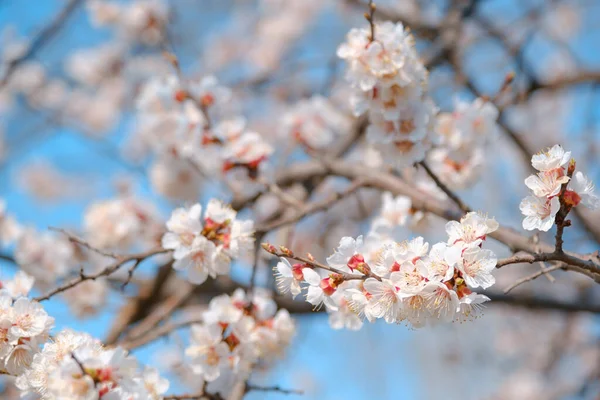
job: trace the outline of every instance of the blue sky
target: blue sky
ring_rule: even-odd
[[[298,333],[288,355],[266,377],[260,376],[255,381],[266,385],[275,384],[291,388],[312,387],[303,398],[325,400],[374,398],[379,399],[408,399],[425,398],[428,368],[421,345],[416,345],[420,332],[410,330],[403,326],[379,324],[367,325],[359,332],[330,330],[324,315],[306,315],[298,318]],[[23,223],[45,230],[48,226],[79,227],[83,211],[90,200],[110,197],[114,192],[109,177],[120,177],[131,173],[119,163],[98,152],[92,140],[66,130],[58,130],[41,140],[33,139],[25,146],[18,147],[9,164],[0,168],[0,196],[6,200],[8,208]],[[14,179],[16,172],[25,165],[41,159],[50,161],[64,172],[74,172],[87,177],[94,183],[89,192],[74,200],[52,204],[40,203],[22,190]],[[0,29],[10,23],[22,34],[30,37],[62,3],[55,0],[36,1],[35,8],[28,2],[12,0],[0,1]],[[54,69],[69,49],[88,46],[106,39],[108,32],[91,30],[80,9],[65,29],[40,55],[49,68]],[[46,308],[57,320],[57,329],[67,326],[88,332],[100,338],[104,336],[120,304],[114,295],[104,313],[88,319],[78,320],[70,316],[64,303],[56,299],[45,304]],[[577,117],[577,112],[588,106],[592,109],[592,125],[597,133],[600,110],[597,94],[578,97],[575,116],[569,122],[573,137],[577,137],[582,119]],[[575,43],[575,47],[592,69],[600,67],[600,52],[589,51],[590,46],[596,46],[599,32],[593,32]],[[333,47],[344,36],[338,25],[336,34],[328,35],[329,23],[341,25],[337,20],[331,22],[327,13],[316,23],[319,37],[325,47]],[[439,333],[459,336],[489,329],[484,317],[468,326],[454,325]],[[31,121],[12,118],[5,122],[9,140],[14,140],[21,133],[28,130]],[[156,353],[167,347],[163,341],[135,353],[142,363],[157,364]],[[304,57],[311,58],[311,42],[316,38],[309,35],[297,45]],[[529,58],[542,57],[546,48],[542,42],[528,53]],[[249,395],[248,399],[275,399],[283,397],[277,394],[255,393]],[[144,179],[137,188],[138,194],[155,198]],[[110,139],[114,145],[122,141],[126,128],[122,125]],[[14,274],[13,266],[1,262],[0,278]],[[486,76],[482,80],[486,89],[493,90],[495,79]],[[160,201],[161,210],[167,215],[170,207],[165,201]],[[591,175],[598,181],[600,169],[590,170]],[[218,20],[211,17],[210,28],[219,26]],[[496,172],[508,171],[511,166],[501,165]],[[488,56],[494,51],[487,47],[481,56]],[[467,392],[462,399],[477,398]],[[510,1],[491,1],[505,6]],[[519,202],[518,198],[512,197],[506,201]],[[315,78],[325,71],[314,71]],[[473,374],[485,374],[486,368]],[[597,3],[593,11],[600,13]],[[575,90],[586,91],[586,86]]]

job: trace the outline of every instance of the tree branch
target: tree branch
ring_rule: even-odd
[[[516,281],[505,289],[504,290],[504,294],[507,294],[514,289],[524,283],[529,282],[543,275],[556,270],[563,268],[563,264],[558,264],[548,268],[544,268],[537,272],[520,279]]]
[[[57,34],[60,29],[69,17],[83,0],[70,0],[66,5],[47,26],[40,30],[27,49],[24,54],[8,63],[5,70],[4,75],[0,81],[0,89],[5,86],[16,69],[19,65],[30,58]]]
[[[61,285],[42,296],[32,299],[39,302],[50,299],[52,296],[70,289],[87,280],[94,280],[101,277],[110,275],[119,269],[125,264],[132,261],[136,262],[140,262],[155,255],[162,254],[169,252],[171,250],[167,250],[160,248],[156,248],[146,252],[119,257],[118,260],[96,273],[92,274],[86,274],[81,270],[79,277],[75,278],[68,282]]]
[[[466,213],[470,212],[471,210],[454,192],[444,184],[436,174],[432,171],[428,165],[425,160],[417,163],[424,168],[426,172],[434,181],[439,188],[458,206],[460,210]]]

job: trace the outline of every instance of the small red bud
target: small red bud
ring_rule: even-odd
[[[286,247],[281,245],[282,246],[279,246],[280,251],[287,257],[292,257],[294,256],[292,251]]]
[[[360,263],[356,268],[357,270],[365,275],[371,275],[371,270],[368,264],[366,263]]]
[[[574,207],[578,205],[581,201],[581,197],[575,192],[570,190],[566,190],[563,195],[563,200],[565,204],[571,207]]]
[[[354,269],[357,269],[358,265],[365,262],[364,257],[360,254],[356,254],[351,257],[347,264],[351,271],[354,271]]]
[[[209,107],[214,104],[215,100],[214,96],[212,94],[208,93],[208,94],[203,95],[200,100],[200,104],[204,107]]]
[[[334,283],[333,279],[330,277],[321,280],[320,285],[320,287],[323,291],[325,295],[330,296],[334,293],[336,289]]]
[[[182,102],[188,98],[188,93],[184,90],[179,90],[175,92],[174,99],[178,102]]]
[[[262,242],[261,246],[264,250],[272,254],[276,254],[277,253],[277,249],[272,245],[269,243],[265,243],[267,242],[263,243]]]

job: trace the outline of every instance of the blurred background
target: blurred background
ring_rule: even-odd
[[[129,1],[41,0],[34,1],[0,0],[0,197],[17,221],[41,233],[54,226],[81,232],[86,211],[93,203],[126,195],[149,203],[164,222],[174,207],[216,197],[231,201],[235,196],[222,182],[205,179],[189,166],[177,164],[144,148],[135,117],[135,97],[146,80],[174,72],[163,52],[165,42],[179,60],[183,74],[191,78],[213,75],[232,90],[232,108],[247,119],[247,124],[277,148],[274,164],[280,169],[310,157],[282,133],[282,115],[299,101],[318,94],[326,97],[351,121],[343,64],[335,52],[351,27],[364,27],[365,0],[133,0]],[[600,399],[600,288],[587,277],[559,270],[501,296],[502,289],[540,267],[535,265],[511,265],[497,272],[498,301],[491,302],[482,317],[472,322],[413,330],[401,325],[367,324],[358,332],[331,330],[323,313],[297,315],[298,332],[286,356],[271,368],[254,374],[252,381],[305,389],[304,399]],[[401,21],[414,32],[418,49],[430,71],[430,92],[440,110],[451,111],[455,100],[496,95],[509,73],[516,74],[507,96],[498,100],[500,130],[477,183],[459,192],[476,209],[483,210],[504,225],[520,229],[519,203],[528,191],[522,181],[529,172],[529,157],[540,149],[558,143],[571,150],[579,165],[596,183],[600,181],[600,0],[473,0],[469,1],[379,0],[375,20]],[[153,280],[161,263],[149,263],[136,272],[136,280],[124,290],[111,281],[97,298],[84,291],[50,301],[45,307],[57,320],[57,327],[69,326],[105,339],[114,333],[114,321],[139,297],[146,280]],[[329,254],[342,236],[365,233],[369,216],[379,207],[380,193],[364,188],[358,201],[352,197],[273,235],[273,243],[288,243],[291,249],[310,251],[319,259]],[[179,333],[134,351],[142,363],[152,364],[174,378],[170,392],[186,392],[185,379],[178,379],[169,368],[186,339]],[[584,213],[566,233],[566,246],[573,251],[588,252],[599,249],[600,214]],[[6,246],[0,254],[0,280],[13,276],[17,268],[11,259],[14,247]],[[434,220],[422,235],[431,243],[444,238],[443,221]],[[241,282],[249,280],[251,259],[236,264],[232,278]],[[271,285],[271,260],[263,260],[257,275],[261,286]],[[246,212],[258,220],[268,220],[269,201]],[[193,308],[207,299],[201,292],[180,311],[193,314]],[[321,196],[337,186],[334,180],[323,183],[311,196]],[[249,393],[248,399],[276,399],[284,395],[276,393]],[[4,380],[4,399],[18,398],[9,379]],[[510,254],[500,243],[490,245],[501,257]],[[185,181],[187,190],[177,190]]]

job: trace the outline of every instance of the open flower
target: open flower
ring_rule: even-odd
[[[333,310],[337,309],[335,302],[329,297],[334,294],[337,286],[331,277],[322,278],[314,269],[306,268],[302,270],[305,281],[306,281],[309,285],[306,297],[307,301],[318,309],[324,304],[329,308]]]
[[[430,282],[424,289],[422,295],[426,300],[425,306],[434,318],[435,319],[445,322],[449,322],[454,319],[459,306],[459,301],[457,293],[453,290],[449,289],[445,284],[438,282]]]
[[[461,321],[471,320],[477,318],[479,314],[484,307],[482,304],[490,300],[490,298],[484,295],[476,293],[471,293],[459,299],[460,301],[457,312],[457,320],[463,322]]]
[[[397,321],[402,309],[402,302],[399,295],[399,291],[396,282],[401,276],[392,274],[389,279],[383,279],[379,281],[373,278],[366,279],[364,283],[364,289],[369,294],[368,303],[369,314],[376,318],[383,318],[389,323]]]
[[[485,216],[476,212],[470,212],[461,218],[460,222],[454,221],[449,221],[446,225],[446,231],[449,237],[448,242],[449,245],[479,245],[486,239],[486,235],[498,229],[499,225],[494,218],[488,218]]]
[[[190,357],[192,368],[195,373],[200,375],[207,381],[214,381],[220,376],[222,364],[227,362],[230,353],[228,345],[223,340],[222,333],[222,329],[220,325],[214,324],[212,325],[193,325],[191,329],[191,345],[186,350],[186,356]]]
[[[496,268],[497,259],[495,255],[492,251],[485,249],[481,249],[478,247],[469,247],[463,252],[462,261],[457,264],[457,267],[460,271],[467,285],[474,288],[481,287],[485,289],[491,286],[495,283],[495,278],[491,272]]]
[[[187,272],[187,276],[190,281],[197,284],[203,283],[209,275],[214,278],[218,275],[228,274],[231,260],[250,250],[253,243],[254,223],[250,220],[240,220],[236,219],[237,212],[229,206],[213,198],[208,204],[203,219],[201,204],[196,204],[188,209],[180,208],[176,209],[167,223],[168,231],[162,236],[162,244],[164,248],[173,250],[174,268]]]
[[[454,268],[460,259],[462,250],[459,247],[449,246],[445,243],[438,243],[433,245],[429,254],[429,255],[422,260],[418,261],[427,271],[426,277],[431,281],[440,281],[444,282],[452,279],[454,272]]]
[[[560,168],[566,164],[569,160],[571,156],[571,152],[565,152],[563,148],[559,145],[555,145],[551,148],[536,154],[532,156],[531,162],[533,167],[539,171],[543,172],[548,171],[554,170]]]
[[[532,230],[537,229],[541,231],[548,231],[554,224],[556,215],[560,207],[560,203],[558,197],[555,197],[548,199],[542,197],[528,196],[520,202],[520,210],[525,217],[522,224],[523,228],[527,230]]]
[[[303,272],[302,274],[303,264],[297,264],[292,266],[287,259],[281,257],[281,261],[275,266],[277,287],[282,294],[290,292],[294,298],[301,292],[300,282],[304,279]]]
[[[574,207],[580,203],[591,209],[597,209],[600,205],[600,200],[596,194],[594,194],[594,185],[592,181],[580,171],[576,171],[573,176],[567,187],[567,193],[571,192],[577,195],[575,196],[572,195],[571,201]]]
[[[204,236],[196,236],[190,246],[181,249],[178,254],[178,259],[173,263],[173,268],[187,272],[187,276],[189,281],[196,284],[201,284],[211,275],[216,276],[216,270],[213,270],[213,262],[216,255],[216,250],[215,245]]]
[[[344,237],[340,240],[338,248],[335,251],[333,255],[329,256],[326,260],[329,266],[347,272],[349,272],[357,267],[360,262],[364,263],[364,257],[360,254],[364,251],[363,236],[359,236],[355,239],[351,237]]]
[[[525,179],[526,186],[533,191],[534,195],[540,197],[551,197],[559,194],[562,184],[569,182],[569,177],[565,175],[563,170],[559,169],[541,172],[536,175],[532,175]]]

